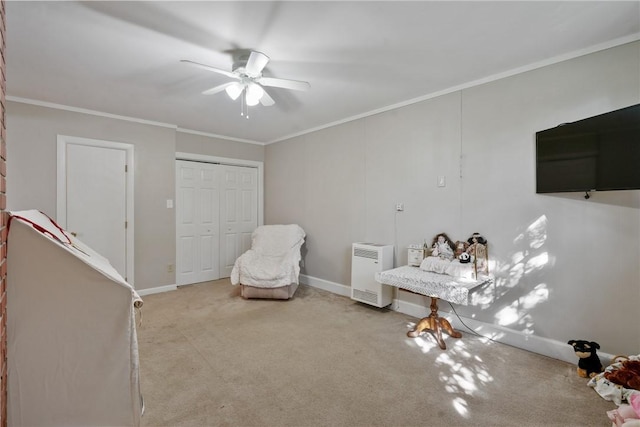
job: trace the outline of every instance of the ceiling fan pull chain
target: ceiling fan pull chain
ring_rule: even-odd
[[[241,116],[244,116],[244,88],[243,91],[240,95],[241,103]]]
[[[244,104],[246,113],[245,114],[246,119],[249,119],[249,114],[248,110],[249,106],[247,103],[246,99],[247,95],[247,88],[245,85],[244,96]]]

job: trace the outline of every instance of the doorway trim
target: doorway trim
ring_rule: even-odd
[[[260,226],[264,224],[264,163],[259,161],[246,160],[229,158],[208,155],[180,152],[176,152],[176,160],[196,161],[206,163],[212,163],[225,165],[251,167],[257,168],[258,211],[257,216],[257,225]]]
[[[67,200],[66,187],[67,163],[66,158],[67,146],[72,144],[114,149],[125,151],[127,164],[126,185],[126,219],[127,223],[126,244],[127,251],[126,264],[126,270],[127,282],[135,288],[134,283],[134,243],[135,239],[134,220],[134,176],[135,172],[134,167],[134,145],[132,144],[64,135],[57,135],[57,196],[56,219],[62,228],[66,229],[66,212]]]

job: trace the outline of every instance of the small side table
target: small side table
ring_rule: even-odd
[[[436,341],[441,349],[446,349],[446,345],[442,337],[442,331],[447,332],[452,338],[461,338],[462,334],[451,326],[448,320],[438,315],[438,305],[437,305],[439,298],[431,296],[430,308],[431,312],[429,316],[421,319],[420,320],[412,331],[407,332],[407,336],[414,338],[419,336],[424,331],[434,332]]]
[[[408,248],[408,265],[410,266],[414,266],[419,267],[421,264],[425,256],[425,250],[422,248]]]

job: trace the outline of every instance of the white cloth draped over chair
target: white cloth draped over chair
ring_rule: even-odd
[[[286,225],[266,225],[258,227],[252,234],[252,246],[249,250],[237,258],[231,273],[231,284],[242,286],[242,297],[247,298],[263,298],[286,299],[290,298],[297,288],[300,269],[301,247],[306,236],[304,230],[296,224]]]

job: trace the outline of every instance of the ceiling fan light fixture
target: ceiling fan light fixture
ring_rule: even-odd
[[[264,94],[264,89],[259,85],[255,83],[248,83],[246,91],[246,102],[248,106],[253,106],[257,105],[260,101]]]
[[[244,87],[241,83],[237,82],[226,87],[225,90],[228,95],[232,100],[236,100],[240,95],[244,89]]]
[[[271,87],[303,91],[309,90],[310,86],[308,82],[302,81],[269,77],[264,77],[263,72],[269,61],[269,57],[262,52],[239,49],[233,54],[233,62],[232,71],[228,71],[205,64],[189,60],[180,61],[218,74],[224,75],[236,81],[222,84],[202,92],[206,95],[218,94],[224,90],[231,99],[235,101],[240,97],[241,109],[241,115],[245,115],[244,111],[248,111],[247,107],[259,105],[272,106],[276,102],[263,87]]]

